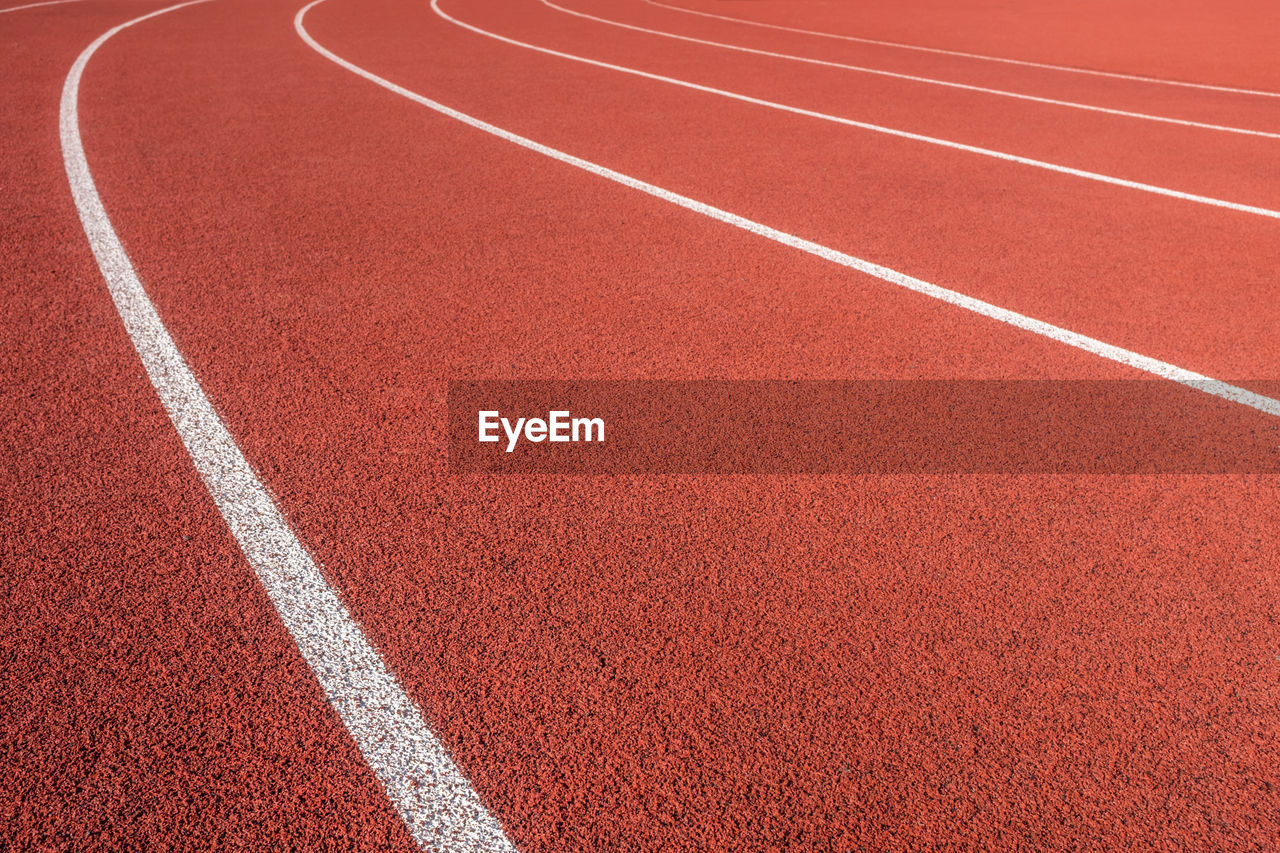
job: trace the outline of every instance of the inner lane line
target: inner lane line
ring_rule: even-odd
[[[190,0],[132,19],[105,32],[80,54],[65,80],[60,107],[60,139],[69,185],[86,235],[124,327],[162,403],[205,486],[318,682],[417,844],[425,850],[513,853],[515,849],[454,762],[299,539],[214,409],[151,302],[107,214],[88,165],[79,128],[78,97],[81,78],[88,61],[105,42],[123,30],[157,16],[210,0]]]

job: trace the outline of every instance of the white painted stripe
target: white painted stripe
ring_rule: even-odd
[[[34,8],[48,6],[77,2],[81,2],[81,0],[45,0],[45,2],[32,3],[8,8],[0,9],[0,14]]]
[[[305,13],[325,0],[313,0],[295,15],[295,28],[303,41],[327,59],[361,77],[421,105],[477,129],[553,159],[748,232],[907,289],[1156,376],[1280,417],[1280,401],[1098,340],[855,257],[693,199],[523,137],[425,97],[377,75],[342,58],[318,43],[304,27]]]
[[[1280,211],[1228,201],[1074,168],[971,145],[882,126],[809,110],[678,79],[563,52],[500,35],[452,17],[439,7],[439,0],[431,0],[431,7],[440,17],[465,29],[495,40],[548,55],[716,95],[751,104],[923,143],[930,144],[1080,178],[1192,202],[1280,220]]]
[[[1213,91],[1267,97],[1280,97],[1280,92],[1207,84],[1068,66],[1008,58],[859,37],[773,24],[690,9],[653,0],[644,0],[649,4],[684,13],[760,27],[853,42],[1016,65],[1073,73]]]
[[[1083,110],[1130,118],[1223,132],[1275,139],[1280,139],[1280,133],[1275,133],[1207,123],[1086,104],[901,73],[770,51],[703,39],[634,25],[581,12],[558,5],[550,0],[539,0],[545,5],[560,12],[612,26],[672,39],[745,53],[927,84],[1057,106]]]
[[[86,64],[100,46],[122,30],[150,18],[207,0],[193,0],[141,16],[106,32],[79,55],[66,80],[61,98],[60,129],[64,160],[74,200],[94,254],[126,330],[161,401],[215,503],[325,693],[417,843],[424,849],[439,851],[514,851],[513,847],[447,753],[295,534],[214,410],[151,303],[107,215],[90,172],[81,141],[77,108],[79,84]]]

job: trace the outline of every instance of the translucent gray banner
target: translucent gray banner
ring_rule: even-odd
[[[796,381],[738,380],[667,381],[498,380],[452,382],[448,398],[450,473],[531,474],[695,474],[966,473],[1211,474],[1280,472],[1280,419],[1184,385],[1158,380],[921,380]],[[1238,382],[1267,397],[1280,394],[1279,382]]]

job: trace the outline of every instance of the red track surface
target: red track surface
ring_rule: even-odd
[[[245,455],[508,836],[522,850],[1274,847],[1280,837],[1280,491],[1271,477],[777,477],[497,478],[448,476],[444,458],[444,384],[452,378],[1127,377],[1135,372],[746,234],[481,133],[363,81],[312,52],[292,29],[299,0],[218,0],[153,19],[115,36],[87,66],[79,105],[86,152],[108,211],[166,325]],[[3,838],[21,846],[411,846],[407,835],[228,534],[125,338],[76,218],[57,146],[58,92],[75,56],[100,33],[159,4],[89,0],[0,16],[8,73],[0,89],[4,301],[3,650]],[[818,242],[1183,367],[1228,379],[1276,378],[1278,223],[802,118],[502,45],[441,20],[423,0],[329,0],[308,15],[307,29],[332,52],[421,94],[551,146]],[[795,105],[1239,202],[1280,208],[1275,142],[1160,126],[730,53],[572,19],[532,1],[441,0],[450,15],[523,41]],[[768,2],[698,7],[814,29],[1208,83],[1280,90],[1263,3],[1238,1],[1238,15],[1135,3],[1067,13],[1065,3],[1013,18],[987,3],[860,6]],[[688,34],[1147,111],[1280,131],[1280,102],[917,56],[698,18],[625,0],[563,0],[588,12]]]

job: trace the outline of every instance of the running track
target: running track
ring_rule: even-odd
[[[1268,476],[451,477],[443,443],[445,383],[462,378],[1121,378],[1148,375],[1124,361],[887,280],[882,268],[1113,348],[1243,389],[1277,375],[1280,141],[1084,110],[717,47],[713,42],[1201,123],[1280,133],[1280,66],[1269,41],[1280,21],[1267,3],[1046,3],[1015,13],[1005,4],[674,1],[717,18],[626,0],[328,0],[298,16],[302,0],[214,0],[162,13],[111,35],[87,60],[72,107],[93,187],[157,315],[267,501],[248,528],[227,524],[243,494],[198,468],[207,449],[127,331],[93,252],[66,131],[65,84],[88,46],[112,28],[168,6],[163,0],[83,0],[0,12],[4,334],[0,351],[3,422],[1,839],[18,848],[281,848],[598,850],[1152,848],[1272,849],[1280,838],[1280,491]],[[342,602],[356,635],[299,628],[263,560],[250,533],[269,528],[295,538]],[[387,696],[346,672],[357,636],[430,734],[412,743],[377,721]],[[781,233],[866,262],[856,269],[770,237]],[[404,763],[430,740],[459,775]],[[763,232],[670,201],[673,194],[759,225]],[[799,29],[954,51],[942,53],[832,38]],[[569,162],[485,131],[487,126],[563,153]],[[945,141],[949,146],[842,123],[822,115]]]

